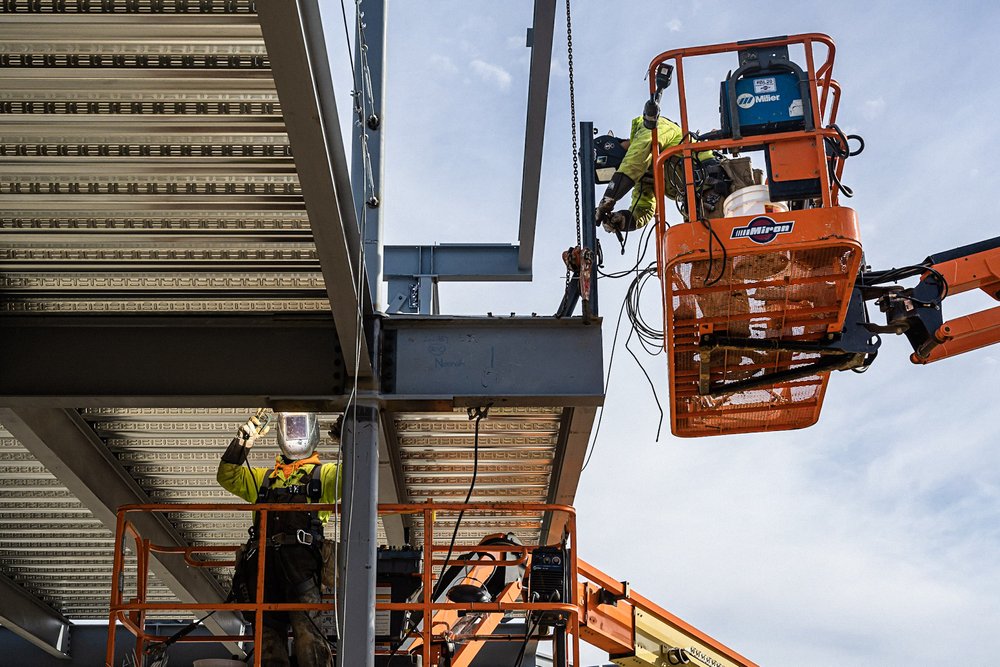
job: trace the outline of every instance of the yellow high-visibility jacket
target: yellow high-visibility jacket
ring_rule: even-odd
[[[261,467],[247,468],[246,464],[237,464],[221,461],[217,473],[217,481],[223,488],[248,502],[253,503],[257,502],[257,493],[266,475],[270,475],[274,470]],[[333,463],[321,464],[319,475],[321,482],[321,496],[318,502],[322,504],[333,504],[339,501],[341,494],[342,473],[339,466]],[[280,488],[294,485],[301,482],[306,473],[314,468],[315,464],[304,464],[287,478],[280,469],[270,483],[271,488]],[[319,518],[325,524],[332,512],[320,511]]]
[[[642,116],[632,119],[629,139],[630,143],[625,155],[617,171],[622,173],[634,182],[630,208],[637,227],[642,227],[650,221],[655,213],[655,200],[651,169],[652,165],[652,131],[643,126]],[[683,136],[680,126],[664,117],[659,117],[657,127],[657,138],[660,151],[680,144]],[[706,160],[713,157],[712,151],[703,151],[697,154],[698,159]],[[678,195],[668,182],[665,189],[667,196],[673,199]],[[672,168],[668,163],[666,169]]]

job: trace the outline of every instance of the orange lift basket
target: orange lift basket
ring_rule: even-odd
[[[684,142],[659,152],[654,128],[654,178],[657,203],[657,262],[663,292],[665,344],[669,360],[671,430],[675,435],[687,437],[794,429],[814,425],[819,415],[830,370],[844,367],[840,359],[827,358],[815,345],[840,333],[863,255],[855,212],[837,204],[844,157],[828,155],[827,142],[839,142],[846,147],[846,139],[834,125],[840,98],[839,86],[832,78],[834,43],[822,33],[788,37],[674,50],[660,54],[650,63],[650,93],[658,97],[656,73],[665,62],[675,67]],[[757,50],[802,45],[807,66],[802,72],[805,121],[802,128],[743,137],[738,130],[727,137],[697,142],[691,139],[684,84],[684,59],[746,50],[749,44]],[[766,150],[770,182],[814,180],[819,190],[803,209],[787,211],[785,206],[768,205],[763,214],[713,218],[692,214],[693,221],[671,226],[666,225],[665,171],[668,159],[682,157],[685,191],[680,197],[684,211],[699,211],[692,154],[700,151],[723,150]],[[814,49],[824,47],[826,58],[816,69]]]

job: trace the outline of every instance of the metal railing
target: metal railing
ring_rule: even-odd
[[[459,618],[468,614],[496,615],[554,613],[565,618],[565,630],[571,638],[573,664],[579,664],[580,610],[576,589],[578,571],[575,509],[566,505],[531,503],[427,503],[379,505],[379,515],[401,514],[413,517],[423,528],[420,600],[413,602],[378,602],[375,611],[420,613],[423,622],[406,634],[415,638],[407,652],[420,653],[424,665],[432,665],[443,645],[456,642],[477,648],[453,659],[452,666],[468,665],[484,641],[528,642],[524,635],[490,635],[479,626],[479,632],[452,633],[453,625],[441,619]],[[118,509],[105,667],[113,667],[117,622],[135,635],[134,664],[141,665],[148,647],[171,638],[145,632],[147,616],[150,612],[196,613],[221,611],[248,612],[254,615],[253,634],[225,635],[184,635],[174,642],[252,642],[255,647],[261,646],[264,612],[334,611],[334,602],[309,603],[265,602],[265,565],[268,554],[267,515],[272,512],[317,511],[340,512],[339,504],[162,504],[125,505]],[[435,567],[466,566],[516,567],[529,565],[532,549],[539,545],[462,545],[454,548],[481,554],[496,554],[495,560],[486,561],[446,556],[440,559],[434,555],[451,551],[451,545],[434,541],[437,515],[464,512],[500,513],[557,512],[567,515],[565,541],[568,557],[567,600],[556,602],[520,602],[522,583],[514,580],[491,602],[438,602],[430,598],[435,590]],[[189,567],[235,567],[235,555],[242,545],[221,545],[177,547],[157,545],[142,537],[130,515],[166,512],[259,513],[256,541],[258,551],[254,602],[155,602],[148,599],[147,589],[150,559],[155,555],[182,557]],[[125,599],[125,565],[129,537],[134,545],[136,565],[135,598]],[[233,560],[205,559],[204,554],[234,554]],[[560,633],[530,637],[540,641],[558,641]],[[261,665],[261,650],[253,650],[253,666]]]

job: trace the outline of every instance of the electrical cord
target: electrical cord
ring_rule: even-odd
[[[642,291],[650,279],[657,274],[657,262],[651,262],[646,268],[638,272],[627,290],[624,302],[627,314],[633,330],[639,338],[647,352],[653,357],[663,352],[663,343],[664,331],[649,324],[641,315],[641,299]]]
[[[468,409],[469,419],[475,420],[474,429],[473,475],[463,504],[468,504],[474,491],[478,475],[479,459],[479,444],[480,422],[487,417],[492,403],[485,406]],[[438,578],[432,589],[430,598],[432,602],[440,596],[445,574],[447,570],[447,562],[451,559],[457,538],[457,534],[466,510],[459,511],[445,560]],[[420,620],[411,623],[411,627],[402,633],[402,638],[394,644],[387,660],[388,665],[397,654],[402,645],[416,629]],[[430,567],[431,559],[429,555],[424,567]],[[425,530],[430,529],[426,525]]]
[[[646,379],[650,387],[660,415],[655,442],[658,442],[660,435],[664,416],[664,412],[657,393],[654,384],[645,368],[629,345],[632,335],[635,331],[634,327],[625,343],[625,348],[636,362]]]
[[[615,354],[617,347],[617,342],[622,318],[625,308],[625,300],[623,300],[619,313],[614,334],[607,372],[605,380],[604,392],[606,396],[609,387]],[[584,463],[581,469],[581,473],[586,469],[595,450],[601,427],[604,411],[604,405],[600,405],[600,414],[599,414],[593,437],[592,437]]]
[[[849,157],[856,156],[863,152],[865,145],[864,139],[858,134],[845,135],[837,124],[833,123],[826,127],[834,130],[837,135],[837,140],[824,136],[824,141],[827,147],[828,154],[836,159],[829,160],[829,175],[835,184],[845,197],[850,198],[854,196],[854,190],[842,183],[836,172],[836,160],[845,160]],[[849,144],[850,139],[858,141],[859,145],[857,149],[852,151]]]
[[[480,422],[487,417],[491,404],[483,407],[468,410],[469,418],[475,420],[473,473],[471,482],[463,504],[468,504],[474,491],[478,473],[479,459],[479,436]],[[432,590],[432,600],[436,599],[441,593],[442,584],[444,580],[443,576],[447,568],[447,563],[451,558],[457,538],[457,534],[466,510],[462,509],[459,513],[449,545],[446,558],[437,582]]]
[[[538,629],[539,623],[537,620],[532,628],[532,620],[530,612],[525,618],[525,636],[513,665],[513,667],[520,667],[528,644],[534,631]]]
[[[605,278],[613,279],[617,279],[625,277],[637,271],[639,266],[645,257],[648,251],[649,243],[653,236],[654,223],[644,227],[641,233],[640,240],[636,250],[636,263],[630,268],[622,271],[607,273],[598,269],[598,275]]]

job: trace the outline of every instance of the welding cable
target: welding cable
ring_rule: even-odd
[[[636,259],[635,263],[631,268],[617,272],[606,273],[598,269],[598,275],[605,278],[614,279],[622,278],[632,274],[637,271],[639,266],[648,253],[649,244],[652,237],[655,224],[650,224],[642,228],[639,245],[638,243],[636,250]]]
[[[627,315],[634,331],[642,343],[648,354],[655,356],[663,352],[663,343],[664,331],[651,325],[641,316],[641,296],[643,290],[651,278],[656,275],[657,265],[654,261],[644,269],[636,274],[626,293],[624,303]]]
[[[830,137],[823,137],[829,155],[842,161],[862,153],[865,147],[864,139],[858,134],[846,135],[836,123],[827,125],[827,129],[833,129],[837,135],[837,140]],[[844,196],[850,198],[854,196],[853,189],[843,184],[837,174],[835,166],[837,160],[829,160],[829,175]],[[850,139],[856,140],[859,145],[857,149],[852,151],[849,144]]]
[[[492,403],[482,407],[470,408],[468,412],[470,420],[474,419],[474,454],[472,479],[463,504],[468,504],[476,485],[479,463],[479,444],[480,422],[487,417]],[[441,573],[432,589],[431,598],[432,602],[439,597],[447,568],[447,562],[451,559],[457,538],[457,534],[464,515],[464,509],[459,512],[448,548],[447,555],[441,569]],[[403,632],[400,640],[394,644],[387,660],[387,664],[391,662],[403,644],[416,629],[420,620],[413,621],[410,628]],[[425,567],[431,567],[432,554],[427,556]],[[424,531],[429,530],[429,526],[425,526]]]
[[[659,418],[657,432],[654,442],[658,442],[662,427],[664,416],[664,412],[653,382],[648,373],[639,359],[628,344],[635,329],[633,329],[626,341],[624,346],[639,367],[646,379],[651,390],[654,400],[659,412]]]
[[[609,387],[615,354],[617,347],[617,342],[623,315],[625,308],[625,300],[623,299],[616,324],[608,366],[605,377],[604,394],[606,395]],[[593,436],[590,441],[584,463],[581,469],[581,473],[586,469],[595,450],[602,423],[605,406],[602,404],[599,408],[600,412],[597,421]]]
[[[513,664],[513,667],[520,667],[528,644],[534,631],[538,629],[539,625],[539,622],[535,622],[532,628],[532,620],[530,612],[525,617],[525,635],[516,658]]]
[[[475,419],[474,442],[474,458],[472,479],[463,504],[468,504],[474,491],[477,478],[479,462],[479,443],[480,423],[487,415],[492,404],[482,407],[468,410],[470,419]],[[454,528],[445,560],[436,584],[433,589],[432,600],[436,599],[441,593],[441,588],[444,580],[443,576],[447,568],[447,563],[451,558],[465,510],[459,512]]]

